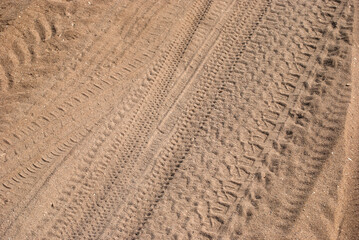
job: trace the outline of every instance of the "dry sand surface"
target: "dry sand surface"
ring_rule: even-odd
[[[279,239],[359,239],[359,0],[0,0],[0,239]]]

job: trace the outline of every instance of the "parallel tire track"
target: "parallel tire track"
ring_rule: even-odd
[[[215,125],[221,121],[231,129],[236,129],[231,123],[224,120],[226,103],[218,106],[218,118],[213,120],[213,129],[206,127],[205,132],[211,130],[214,138],[219,142],[220,148],[211,147],[216,143],[205,144],[204,140],[197,142],[198,150],[189,154],[188,161],[197,161],[189,167],[196,169],[187,173],[183,170],[183,175],[172,182],[195,182],[196,191],[206,196],[209,188],[215,197],[201,199],[183,194],[191,185],[182,188],[179,183],[165,193],[167,204],[161,204],[155,219],[161,217],[165,219],[157,224],[151,223],[157,233],[166,226],[172,226],[166,222],[172,221],[171,217],[163,217],[178,207],[177,215],[179,219],[180,212],[192,212],[194,208],[200,220],[191,221],[195,214],[191,214],[182,222],[174,216],[176,227],[172,224],[173,231],[178,237],[179,232],[184,231],[186,223],[200,221],[205,227],[207,219],[209,226],[216,229],[214,233],[202,232],[206,238],[215,238],[219,228],[221,238],[251,237],[264,239],[256,221],[253,226],[249,224],[253,218],[278,214],[276,220],[264,218],[262,223],[265,230],[267,222],[272,222],[274,238],[282,237],[283,232],[289,231],[297,218],[314,182],[321,170],[323,163],[328,156],[328,150],[334,146],[337,135],[342,129],[341,125],[349,98],[349,89],[345,84],[349,80],[347,63],[349,47],[344,46],[337,52],[336,44],[328,44],[332,38],[331,22],[335,22],[342,17],[342,10],[347,7],[346,2],[339,3],[334,1],[328,2],[317,1],[318,8],[313,7],[313,13],[304,10],[309,5],[275,1],[271,8],[238,61],[232,80],[237,81],[240,98],[238,106],[229,106],[232,112],[237,108],[238,114],[234,121],[246,118],[245,109],[251,109],[249,119],[238,124],[238,136],[219,129],[224,127]],[[307,18],[326,16],[317,26],[294,19],[298,23],[283,22],[282,18],[297,15],[292,13],[293,10],[303,13],[308,12]],[[219,169],[223,165],[223,174],[215,173],[213,182],[218,181],[218,187],[213,183],[207,185],[204,180],[202,167],[210,168],[218,158]],[[298,167],[298,174],[282,175],[291,168],[291,153],[298,151],[310,156],[302,160],[306,164]],[[287,27],[292,26],[294,30],[299,23],[305,30],[300,37],[293,32],[275,35],[276,31],[281,32]],[[326,108],[316,108],[314,103],[319,101],[318,97],[307,97],[306,95],[321,95],[323,104],[333,100],[337,101]],[[284,53],[278,54],[275,43],[285,48],[291,53],[300,48],[299,54],[292,58]],[[316,111],[320,111],[329,122],[309,121]],[[347,42],[351,29],[346,26],[347,32],[339,30],[338,38]],[[338,75],[324,76],[322,66],[327,71],[334,66]],[[313,141],[309,149],[299,151],[304,141]],[[337,61],[338,65],[332,65],[329,59],[336,55],[343,59]],[[299,175],[298,186],[291,190],[287,188],[298,185],[290,181]],[[285,45],[286,38],[295,40],[295,44]],[[306,138],[308,129],[313,130],[314,136]],[[327,86],[318,88],[320,81],[326,81]],[[196,176],[206,188],[202,191],[197,180]],[[197,162],[201,151],[205,152],[201,158],[203,162]],[[267,91],[271,99],[262,100]],[[260,62],[262,58],[277,65]],[[161,236],[152,231],[146,232],[153,236]],[[288,182],[280,183],[283,177],[288,177]],[[278,57],[271,59],[271,52],[275,52]],[[318,113],[314,119],[324,119]],[[182,199],[178,199],[176,193],[184,195]],[[172,204],[171,209],[159,210]],[[318,62],[312,61],[319,58],[323,60]],[[311,177],[305,177],[302,170]],[[279,21],[286,25],[278,26]],[[190,203],[196,204],[192,209]],[[265,210],[266,203],[270,209]],[[229,213],[229,218],[223,217]],[[250,135],[246,137],[246,130]],[[242,140],[236,143],[235,139]],[[207,163],[203,166],[194,166]],[[252,72],[255,67],[257,72]]]
[[[60,163],[59,161],[68,155],[71,151],[88,133],[98,119],[94,118],[84,126],[80,123],[73,122],[70,128],[68,124],[68,114],[76,111],[75,107],[80,107],[91,96],[98,94],[97,98],[102,97],[99,93],[104,92],[103,90],[107,90],[107,95],[112,95],[111,91],[114,91],[113,83],[117,84],[119,80],[118,77],[112,77],[110,81],[105,80],[98,76],[95,83],[93,82],[84,87],[83,92],[77,93],[73,101],[66,101],[59,106],[52,108],[56,110],[45,115],[40,114],[40,120],[33,121],[30,125],[19,131],[5,138],[3,147],[6,159],[14,161],[19,158],[23,161],[22,156],[27,155],[29,156],[28,160],[22,163],[26,166],[16,169],[11,173],[2,177],[2,186],[1,193],[4,213],[7,206],[9,206],[9,202],[19,201],[23,198],[20,196],[29,191],[34,191],[33,185],[43,181],[44,174],[49,175],[54,167]],[[36,149],[41,151],[40,157],[38,151],[35,152],[30,146],[35,143],[41,148],[40,142],[48,144],[51,142],[52,148]],[[61,133],[63,137],[55,138],[51,134],[60,126],[64,131]],[[129,104],[125,98],[124,103],[125,111],[128,111],[129,105],[133,99],[129,99]],[[8,148],[13,145],[13,152]],[[26,197],[27,200],[31,194],[28,194]],[[91,108],[85,110],[92,112]],[[5,171],[10,169],[1,169]],[[138,92],[135,96],[138,97]],[[60,118],[61,114],[63,119]]]
[[[156,154],[154,164],[149,170],[143,182],[139,183],[135,192],[131,194],[133,197],[116,215],[119,220],[115,219],[105,236],[111,238],[136,238],[141,232],[146,222],[151,218],[153,209],[155,208],[175,174],[189,152],[202,125],[204,120],[210,115],[211,109],[219,99],[217,95],[223,91],[228,83],[226,71],[231,72],[233,58],[245,48],[245,45],[251,34],[251,29],[258,25],[258,19],[264,12],[269,3],[263,2],[254,2],[252,3],[245,3],[236,5],[229,20],[224,27],[224,33],[209,61],[205,71],[201,77],[193,97],[189,99],[182,116],[171,133],[166,146]],[[245,14],[238,13],[244,9],[253,9],[254,12],[249,12]],[[211,235],[212,233],[203,231],[202,235]]]
[[[22,161],[23,166],[3,175],[0,188],[0,206],[8,207],[7,202],[27,197],[17,211],[10,214],[11,222],[0,222],[5,238],[13,235],[64,239],[170,239],[281,239],[295,236],[294,229],[300,228],[298,221],[305,210],[320,206],[308,221],[307,234],[319,238],[334,238],[341,227],[335,206],[339,203],[335,185],[340,179],[340,172],[328,175],[328,159],[342,132],[347,108],[350,98],[350,53],[353,16],[351,0],[315,0],[311,2],[280,0],[233,1],[227,0],[199,0],[190,5],[184,18],[179,21],[168,45],[155,44],[160,51],[152,65],[138,64],[149,69],[143,75],[132,63],[121,67],[116,63],[127,55],[118,42],[111,44],[109,52],[90,55],[91,67],[83,67],[79,71],[93,77],[70,87],[57,86],[67,91],[54,97],[54,105],[38,111],[25,127],[3,139],[3,150],[7,159]],[[44,198],[46,185],[63,165],[73,167],[67,186],[60,186],[59,198],[28,233],[14,230],[24,217],[19,210],[26,209],[29,213],[37,200]],[[310,199],[311,193],[323,176],[334,176],[339,179],[330,179],[327,199],[319,203]],[[32,58],[20,50],[25,43],[18,41],[8,58],[12,65],[24,64]],[[142,9],[138,9],[149,21],[162,11],[162,6],[145,1]],[[129,35],[140,36],[147,26],[135,19],[133,25],[145,27],[125,30]],[[40,41],[47,41],[49,26],[37,25]],[[120,91],[122,78],[135,79],[128,89]],[[50,137],[59,128],[64,130],[59,137]],[[106,65],[105,69],[96,68],[96,62]],[[66,76],[75,76],[76,71],[68,71]],[[15,152],[4,150],[15,145]],[[121,35],[110,29],[107,34]],[[128,49],[137,46],[129,41]],[[34,146],[38,147],[38,154],[30,148]],[[91,119],[80,118],[91,113]],[[4,69],[4,77],[12,76]],[[25,153],[30,158],[21,160]],[[102,75],[106,69],[111,73]],[[208,56],[202,56],[208,50]],[[48,143],[52,148],[46,149]]]
[[[181,30],[174,43],[170,46],[172,50],[164,53],[163,57],[157,64],[149,74],[145,80],[141,88],[136,90],[133,100],[130,98],[130,102],[125,105],[125,109],[118,111],[119,116],[115,118],[122,117],[124,112],[123,110],[127,111],[126,108],[136,105],[138,102],[142,103],[148,102],[147,104],[151,102],[151,98],[150,96],[147,102],[143,100],[139,101],[140,95],[145,96],[152,88],[159,93],[153,100],[160,101],[161,98],[166,97],[166,94],[161,93],[157,91],[164,91],[157,84],[164,84],[163,87],[167,89],[170,85],[166,80],[172,75],[180,58],[185,51],[187,46],[191,40],[191,37],[194,33],[203,15],[200,13],[199,15],[195,15],[192,17],[188,16],[189,20],[194,22],[192,26],[188,28],[188,25],[184,25],[187,27]],[[145,126],[151,123],[151,121],[145,120],[144,116],[150,116],[152,114],[140,112],[137,106],[133,111],[133,115],[127,117],[130,125],[123,129],[128,132],[131,128],[131,124],[139,122]],[[142,146],[138,143],[138,140],[133,139],[133,140],[129,137],[125,145],[124,149],[136,147],[138,148]],[[195,8],[193,15],[197,13],[195,11],[204,11],[199,7]],[[57,223],[56,228],[58,232],[62,228]],[[82,231],[71,233],[74,234],[81,234]],[[209,8],[204,6],[205,13]],[[137,131],[133,137],[139,136]],[[152,104],[149,106],[156,106],[159,104]],[[155,109],[150,113],[154,114],[156,111]],[[92,153],[88,153],[90,157],[93,157]],[[143,122],[138,120],[144,117]],[[151,130],[147,126],[146,131]],[[110,133],[105,133],[106,137]],[[101,223],[100,220],[96,225]],[[137,144],[133,144],[136,140]],[[115,120],[116,123],[120,120]],[[140,114],[139,117],[135,115]],[[59,235],[52,232],[52,234]],[[166,65],[166,68],[162,67]],[[111,126],[110,129],[114,129]],[[96,152],[96,149],[93,150]]]

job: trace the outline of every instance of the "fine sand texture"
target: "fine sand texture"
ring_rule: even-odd
[[[194,239],[253,240],[312,239],[359,240],[359,0],[0,0],[0,239]]]

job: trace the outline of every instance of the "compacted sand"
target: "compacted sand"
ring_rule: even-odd
[[[359,1],[349,0],[11,0],[1,0],[0,8],[0,239],[275,239],[359,239]]]

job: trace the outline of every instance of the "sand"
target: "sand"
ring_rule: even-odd
[[[359,2],[355,0],[318,0],[306,1],[284,0],[96,0],[2,0],[0,7],[0,239],[344,239],[359,239],[359,121]]]

